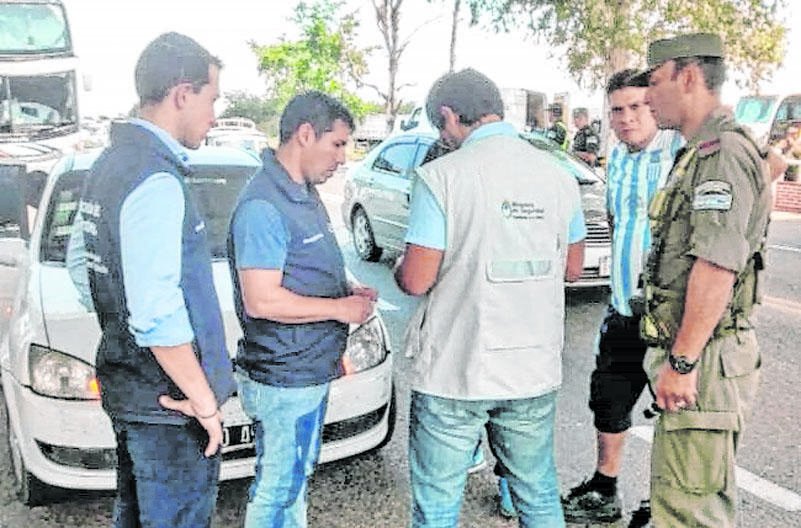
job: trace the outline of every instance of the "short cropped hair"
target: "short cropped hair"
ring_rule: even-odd
[[[628,68],[617,72],[611,76],[606,85],[606,92],[607,96],[618,90],[629,87],[642,87],[642,83],[635,78],[635,77],[639,72],[635,69]]]
[[[587,108],[583,107],[576,107],[572,112],[573,117],[575,118],[581,116],[585,116],[583,117],[589,118],[589,112]]]
[[[318,91],[308,91],[292,98],[284,109],[280,121],[279,129],[280,143],[284,144],[288,142],[300,126],[307,123],[312,126],[318,138],[326,132],[331,131],[336,120],[342,120],[352,132],[354,128],[354,120],[352,115],[342,102],[328,95]]]
[[[465,69],[458,72],[447,73],[436,80],[429,92],[426,102],[426,110],[429,121],[438,129],[442,129],[444,125],[440,109],[444,106],[450,108],[455,114],[459,115],[460,123],[468,126],[472,125],[485,116],[494,114],[501,118],[504,117],[503,101],[498,88],[487,76],[473,69]]]
[[[139,57],[135,70],[135,83],[141,106],[161,102],[174,86],[190,82],[196,94],[203,86],[209,83],[209,66],[223,67],[220,59],[212,55],[192,38],[175,32],[170,32],[159,36],[148,44]]]
[[[706,88],[710,91],[717,92],[721,89],[726,77],[726,70],[724,60],[720,57],[700,56],[694,57],[682,57],[673,60],[675,64],[673,75],[674,78],[681,70],[692,64],[697,64],[701,70],[704,78]]]

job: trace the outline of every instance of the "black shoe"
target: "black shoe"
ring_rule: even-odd
[[[610,523],[619,520],[622,516],[622,501],[619,494],[606,495],[601,493],[592,486],[590,480],[586,480],[569,491],[568,495],[561,498],[565,519],[568,522]]]
[[[650,500],[642,500],[637,510],[633,512],[628,528],[644,528],[649,526],[651,515]]]

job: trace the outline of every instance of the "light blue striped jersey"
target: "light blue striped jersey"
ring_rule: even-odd
[[[632,316],[628,301],[636,290],[643,263],[651,244],[651,235],[648,216],[649,204],[658,190],[664,186],[678,150],[685,142],[678,132],[670,130],[660,130],[648,145],[641,151],[631,152],[623,142],[619,142],[613,149],[607,163],[607,209],[613,220],[611,283],[611,304],[621,315]]]

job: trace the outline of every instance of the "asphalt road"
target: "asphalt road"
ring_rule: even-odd
[[[744,434],[738,458],[739,467],[741,526],[767,528],[801,527],[801,431],[799,406],[801,311],[801,216],[775,215],[769,239],[768,269],[763,283],[765,300],[756,317],[763,356],[763,383],[753,418]],[[310,484],[309,525],[329,527],[400,527],[408,524],[409,489],[406,456],[408,400],[409,390],[405,374],[409,364],[401,353],[403,328],[416,302],[396,289],[390,277],[391,254],[378,263],[363,263],[357,258],[342,227],[339,211],[342,178],[337,176],[320,189],[339,233],[348,266],[360,281],[380,289],[384,316],[392,338],[399,400],[398,424],[392,441],[380,452],[320,466]],[[595,454],[592,418],[586,404],[589,377],[593,364],[593,343],[608,294],[603,290],[569,291],[566,324],[567,339],[563,362],[564,378],[557,418],[557,461],[563,489],[573,485],[593,471]],[[0,527],[108,527],[113,499],[109,495],[68,493],[60,503],[32,508],[21,505],[12,495],[4,419],[0,423]],[[627,447],[625,465],[620,480],[627,510],[631,510],[647,495],[649,435],[651,425],[640,413],[650,402],[643,396],[635,413],[635,426]],[[495,515],[496,480],[490,468],[469,477],[462,514],[462,527],[495,527],[516,526]],[[249,480],[222,483],[215,520],[216,527],[241,526]]]

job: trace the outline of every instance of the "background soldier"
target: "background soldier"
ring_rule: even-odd
[[[574,153],[586,163],[591,166],[596,166],[600,147],[600,138],[597,133],[590,124],[589,117],[589,113],[587,108],[575,108],[572,113],[574,126],[578,130],[574,137],[572,149]]]
[[[750,317],[755,303],[757,275],[763,265],[763,245],[770,208],[769,177],[757,146],[722,107],[719,93],[725,77],[722,41],[717,35],[698,33],[652,42],[648,50],[648,70],[642,76],[650,81],[646,98],[660,127],[678,129],[687,140],[671,172],[668,183],[652,203],[654,242],[646,268],[646,312],[642,323],[643,336],[651,345],[643,362],[659,407],[664,411],[655,424],[651,473],[651,503],[654,526],[734,527],[736,515],[735,450],[758,385],[760,356]]]
[[[548,106],[548,117],[550,125],[546,132],[546,137],[556,143],[561,148],[566,151],[568,147],[567,128],[562,119],[562,106],[556,102]]]

